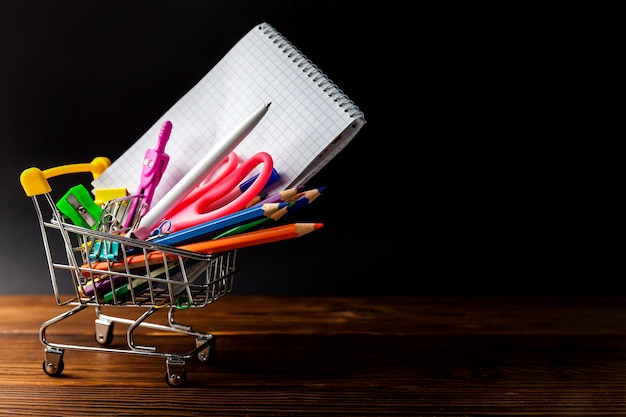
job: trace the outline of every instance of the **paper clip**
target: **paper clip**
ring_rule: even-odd
[[[91,260],[114,261],[119,261],[120,255],[120,246],[118,241],[97,240],[94,244],[92,250],[89,255]]]

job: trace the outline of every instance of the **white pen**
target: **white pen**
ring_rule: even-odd
[[[201,160],[173,187],[158,201],[154,204],[141,220],[136,230],[130,232],[130,234],[140,239],[146,239],[170,211],[175,207],[209,175],[211,171],[215,169],[223,159],[231,153],[236,147],[257,125],[267,112],[270,106],[271,102],[262,106],[222,141],[216,144],[206,156]]]

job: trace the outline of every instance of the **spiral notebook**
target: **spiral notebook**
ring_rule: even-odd
[[[263,23],[256,26],[234,45],[220,61],[187,93],[168,110],[106,170],[91,183],[95,189],[114,188],[127,188],[131,194],[139,187],[143,157],[147,149],[155,147],[161,126],[167,120],[172,121],[172,132],[165,151],[171,158],[153,197],[156,202],[164,195],[217,143],[262,105],[271,102],[270,110],[248,136],[234,150],[242,162],[261,151],[269,153],[281,178],[265,191],[269,194],[306,183],[348,144],[365,124],[364,114],[347,95],[301,52],[270,24]]]

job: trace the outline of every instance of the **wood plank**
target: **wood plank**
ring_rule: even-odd
[[[65,368],[61,376],[51,378],[43,373],[43,345],[37,339],[40,324],[68,308],[57,306],[52,296],[0,296],[0,355],[5,373],[0,380],[0,415],[85,416],[106,414],[187,416],[192,415],[412,415],[613,415],[626,413],[626,299],[622,297],[506,297],[286,297],[229,295],[205,308],[178,312],[178,321],[217,335],[218,361],[212,365],[193,358],[186,363],[187,382],[183,387],[171,388],[165,382],[165,361],[159,357],[66,349],[64,356]],[[77,345],[94,345],[94,313],[90,308],[59,325],[47,335]],[[136,335],[143,342],[152,343],[164,352],[193,348],[194,338],[149,330]],[[125,327],[116,325],[112,346],[125,347]],[[135,308],[113,308],[107,313],[135,317],[144,310]]]

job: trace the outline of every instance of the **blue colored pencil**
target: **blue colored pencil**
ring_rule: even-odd
[[[250,231],[256,230],[277,222],[280,218],[289,213],[291,213],[309,204],[325,191],[326,187],[321,187],[316,189],[312,189],[301,193],[300,197],[294,201],[289,202],[285,207],[279,209],[269,216],[254,220],[250,222],[236,226],[221,233],[214,237],[214,240]]]
[[[269,203],[244,209],[222,217],[197,225],[159,237],[150,240],[150,242],[168,245],[178,245],[202,238],[207,240],[212,235],[231,227],[262,218],[267,218],[273,214],[278,210],[290,204],[286,202],[280,202],[278,203]]]
[[[251,178],[245,181],[238,186],[229,193],[206,207],[206,212],[210,211],[215,210],[229,203],[234,200],[242,194],[255,182],[259,175],[258,173]],[[276,182],[280,179],[280,175],[275,168],[272,168],[272,172],[266,183],[263,188],[263,190]],[[256,203],[247,203],[246,208],[253,206]],[[273,202],[279,202],[277,201],[270,201]]]

